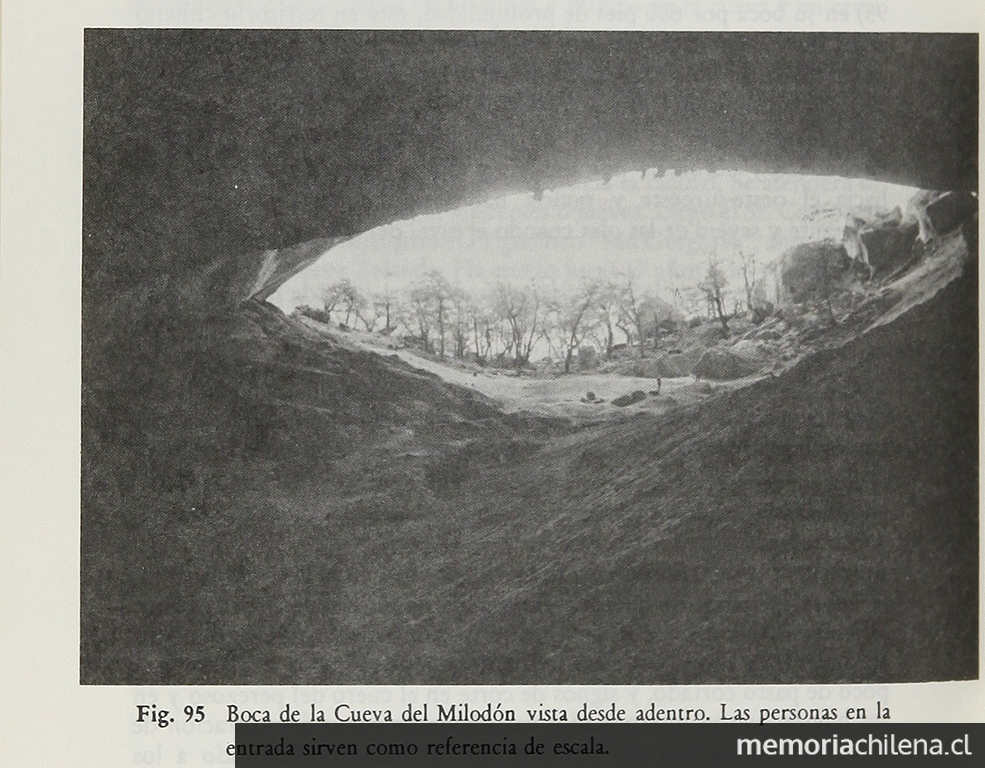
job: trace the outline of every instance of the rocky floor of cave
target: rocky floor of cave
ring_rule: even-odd
[[[159,431],[160,453],[141,460],[110,444],[99,446],[102,467],[91,465],[83,495],[82,680],[86,683],[169,684],[304,684],[823,683],[967,679],[977,677],[978,578],[977,453],[977,270],[965,253],[942,260],[937,271],[901,284],[895,300],[878,304],[880,314],[843,327],[775,377],[758,377],[670,407],[633,407],[609,419],[575,419],[563,401],[584,387],[547,398],[520,379],[496,389],[448,384],[432,370],[336,341],[262,306],[247,308],[224,335],[253,420],[245,434],[230,427],[228,453],[218,451],[214,432],[241,413],[217,392],[189,396]],[[180,472],[181,449],[168,443],[179,429],[202,439],[196,473]],[[172,481],[154,484],[140,475],[145,460],[158,469]]]

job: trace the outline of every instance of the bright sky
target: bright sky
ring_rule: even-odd
[[[323,287],[346,276],[366,295],[389,288],[403,290],[436,268],[453,283],[482,295],[500,280],[523,285],[532,281],[549,291],[574,289],[585,277],[616,278],[631,273],[638,284],[666,296],[675,287],[693,287],[704,274],[709,256],[716,256],[735,279],[739,251],[756,254],[759,265],[767,263],[798,243],[830,237],[840,239],[847,211],[887,211],[898,205],[903,209],[916,189],[866,180],[734,172],[667,174],[659,176],[652,170],[615,177],[607,184],[596,181],[548,192],[537,202],[531,194],[511,196],[441,214],[417,217],[372,230],[332,249],[316,263],[284,284],[270,300],[289,313],[298,303],[319,306]]]

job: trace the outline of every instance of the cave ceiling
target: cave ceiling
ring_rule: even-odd
[[[401,218],[446,210],[509,193],[539,194],[557,186],[651,168],[793,172],[864,177],[928,188],[977,190],[978,46],[977,35],[869,34],[790,34],[152,30],[89,29],[85,36],[83,232],[85,285],[109,274],[118,286],[162,270],[179,272],[219,256],[289,247],[316,238],[345,238]]]

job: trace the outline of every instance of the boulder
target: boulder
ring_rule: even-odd
[[[313,308],[307,305],[302,305],[297,307],[296,307],[293,314],[303,316],[325,325],[330,325],[330,315],[324,311]]]
[[[786,251],[780,258],[780,273],[781,285],[791,301],[798,302],[824,298],[848,275],[852,262],[844,245],[832,239],[800,244]]]
[[[745,339],[737,342],[729,348],[730,353],[751,365],[760,366],[768,359],[768,352],[763,345],[750,339]]]
[[[908,220],[865,229],[860,232],[860,237],[866,249],[868,260],[875,274],[887,274],[908,266],[912,261],[919,228],[916,221]]]
[[[751,322],[755,325],[759,325],[772,315],[775,310],[773,303],[764,299],[753,303],[751,310]]]
[[[590,346],[580,347],[577,351],[577,362],[578,370],[585,371],[597,367],[598,363],[598,357],[596,349]]]
[[[671,378],[687,376],[689,372],[675,354],[673,357],[665,352],[658,352],[655,356],[640,360],[633,368],[632,374],[639,377],[648,378]]]
[[[897,227],[903,222],[903,215],[901,207],[897,206],[891,211],[878,213],[868,222],[868,226],[881,228],[890,227]]]
[[[706,351],[706,347],[699,344],[684,350],[669,357],[674,363],[677,369],[681,371],[683,375],[689,375],[693,373],[696,366]]]
[[[613,399],[611,404],[621,407],[625,407],[646,399],[647,395],[643,390],[636,390],[630,394],[624,395]]]
[[[660,378],[674,378],[688,376],[691,372],[687,365],[686,359],[679,355],[672,356],[665,352],[660,352],[656,358],[658,373]]]
[[[739,357],[728,351],[716,349],[710,349],[705,352],[694,371],[699,378],[724,381],[738,379],[753,374],[758,370],[758,366]]]

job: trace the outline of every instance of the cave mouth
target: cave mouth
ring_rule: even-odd
[[[693,289],[701,280],[710,258],[721,264],[732,284],[742,284],[740,256],[755,259],[762,268],[776,261],[788,249],[799,243],[841,238],[847,218],[904,211],[918,188],[862,178],[734,171],[686,171],[653,168],[545,191],[542,195],[514,194],[440,213],[419,216],[378,227],[329,248],[311,264],[281,284],[267,299],[288,314],[299,307],[326,308],[326,289],[345,280],[367,300],[411,292],[430,273],[439,272],[450,284],[476,297],[486,294],[498,284],[533,284],[546,293],[571,293],[587,281],[631,277],[640,287],[672,302],[675,292]]]

